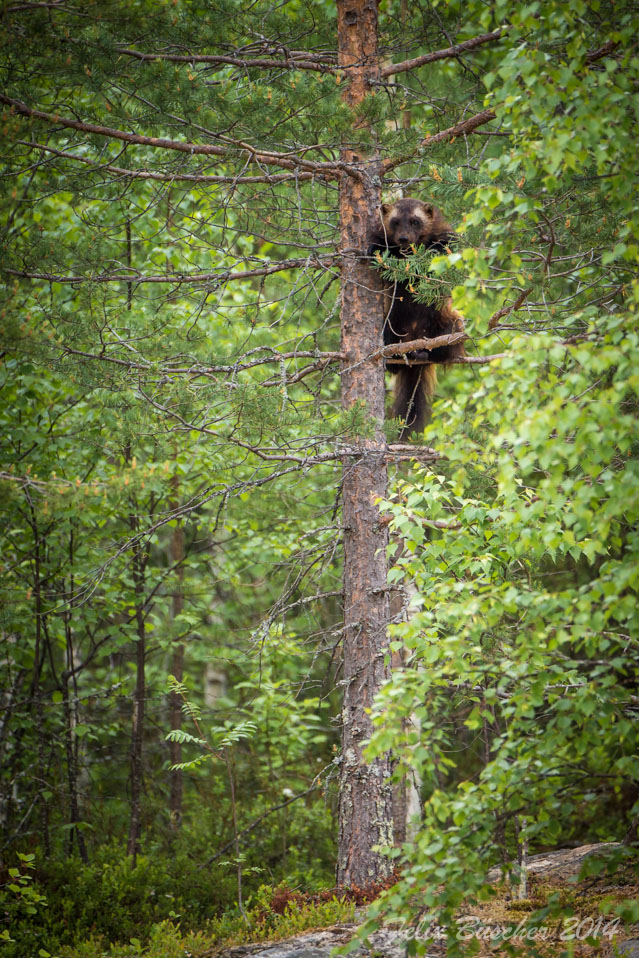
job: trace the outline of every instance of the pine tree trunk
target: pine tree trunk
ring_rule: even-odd
[[[383,318],[379,278],[366,259],[369,232],[380,203],[379,157],[363,157],[349,148],[342,151],[342,161],[359,164],[361,176],[342,175],[340,187],[340,215],[342,266],[342,405],[346,412],[359,403],[376,424],[374,438],[357,441],[361,453],[344,460],[343,501],[344,543],[344,692],[339,812],[338,885],[362,886],[388,875],[391,862],[373,850],[373,846],[392,844],[392,795],[389,783],[390,761],[387,756],[365,765],[361,752],[373,729],[368,711],[380,686],[391,673],[384,660],[389,609],[386,557],[387,527],[381,524],[375,500],[386,495],[387,473],[384,452],[384,372],[382,360],[367,359],[380,347]],[[380,67],[377,50],[377,0],[338,0],[339,63],[344,70],[344,100],[354,108],[371,92],[370,82],[379,79]]]

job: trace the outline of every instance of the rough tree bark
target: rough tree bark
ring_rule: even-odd
[[[344,558],[344,695],[342,719],[342,757],[339,806],[339,838],[337,880],[339,885],[363,885],[386,876],[390,870],[389,860],[373,850],[374,845],[392,845],[392,794],[388,779],[391,771],[389,756],[364,764],[361,751],[372,731],[369,709],[378,688],[391,674],[385,659],[389,613],[386,555],[388,540],[387,527],[381,523],[375,500],[386,495],[387,481],[384,432],[384,371],[382,358],[366,359],[379,351],[383,318],[379,279],[365,258],[369,228],[379,206],[381,190],[379,155],[364,157],[347,147],[342,152],[342,161],[357,165],[361,175],[342,175],[340,187],[340,216],[342,272],[342,406],[346,412],[359,403],[376,424],[373,438],[357,442],[361,453],[345,459],[343,486]],[[377,0],[337,0],[339,63],[345,73],[344,99],[353,109],[372,91],[370,84],[381,77],[377,46]]]

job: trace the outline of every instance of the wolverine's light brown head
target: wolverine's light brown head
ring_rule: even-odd
[[[383,203],[381,209],[382,225],[388,247],[396,247],[408,253],[411,246],[423,245],[428,247],[445,243],[451,232],[450,228],[437,208],[418,199],[406,198],[389,203]]]

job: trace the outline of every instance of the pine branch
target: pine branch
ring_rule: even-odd
[[[53,0],[53,2],[36,2],[32,1],[21,4],[13,5],[5,8],[4,13],[8,14],[12,13],[29,11],[37,9],[63,10],[62,0]]]
[[[305,268],[323,269],[339,260],[338,254],[319,257],[284,260],[251,270],[232,272],[196,273],[192,274],[172,273],[153,275],[140,274],[134,271],[123,273],[88,275],[63,275],[6,268],[3,272],[19,278],[42,280],[61,284],[126,282],[138,285],[147,283],[180,285],[184,283],[212,283],[214,288],[231,281],[249,279],[253,277],[270,275],[290,269]]]
[[[454,140],[457,136],[470,134],[480,126],[496,118],[494,110],[487,109],[436,134],[427,136],[421,141],[420,146],[429,148],[447,140]],[[413,158],[412,154],[384,161],[382,165],[382,176],[403,163]]]
[[[228,66],[235,66],[245,69],[260,68],[277,69],[309,70],[323,73],[336,71],[336,66],[324,62],[320,59],[316,60],[294,57],[288,60],[277,60],[264,57],[260,58],[248,59],[236,56],[218,55],[146,53],[128,48],[119,48],[118,53],[132,57],[142,61],[163,61],[190,64],[204,63],[209,65]]]
[[[17,144],[49,153],[56,156],[86,165],[100,172],[108,172],[120,177],[125,177],[131,179],[148,180],[171,183],[185,182],[194,183],[224,183],[243,184],[297,182],[312,179],[317,175],[311,172],[305,172],[274,174],[265,174],[257,176],[197,174],[179,173],[181,172],[163,173],[158,171],[136,170],[127,169],[96,161],[64,151],[56,149],[51,146],[32,141],[16,140]]]
[[[490,33],[478,36],[445,49],[433,52],[384,67],[381,72],[382,78],[417,68],[425,64],[452,57],[456,57],[463,53],[485,44],[501,38],[510,27],[506,26]]]
[[[263,381],[260,386],[265,387],[278,386],[287,385],[285,386],[293,385],[313,373],[324,369],[333,362],[339,361],[331,355],[327,358],[320,359],[285,377],[281,376]],[[334,354],[340,358],[343,358],[342,354]]]
[[[92,123],[88,123],[30,108],[24,103],[0,93],[0,101],[21,115],[41,120],[60,126],[132,144],[180,152],[192,155],[216,156],[227,160],[236,155],[229,147],[212,144],[200,144],[157,137],[150,137]],[[238,149],[249,153],[249,161],[296,171],[303,170],[337,176],[343,171],[358,173],[346,168],[346,164],[338,162],[317,162],[275,153],[263,153],[248,144],[242,144]]]
[[[63,344],[60,348],[64,355],[75,356],[93,361],[111,363],[133,371],[154,373],[159,376],[171,376],[184,375],[194,378],[212,376],[222,373],[234,375],[245,370],[268,364],[280,364],[287,360],[310,358],[316,361],[291,376],[286,382],[294,382],[297,376],[301,379],[315,369],[319,369],[332,362],[341,361],[345,356],[339,352],[327,352],[306,350],[283,352],[268,347],[260,347],[259,352],[268,350],[268,354],[250,361],[238,361],[232,364],[206,364],[194,363],[187,366],[173,365],[171,359],[158,364],[144,361],[126,360],[103,353],[95,354],[67,346]],[[281,377],[261,384],[266,385],[281,384]],[[117,342],[104,346],[118,346]]]
[[[519,309],[522,305],[527,297],[532,291],[533,287],[529,287],[528,289],[524,290],[512,305],[500,308],[490,318],[488,324],[488,329],[492,330],[503,317]]]
[[[491,109],[487,109],[465,120],[460,122],[449,128],[433,135],[429,135],[422,140],[422,146],[432,146],[445,140],[451,140],[460,135],[466,135],[472,132],[480,126],[496,118],[495,112]]]
[[[370,358],[375,359],[382,358],[386,359],[388,365],[414,366],[421,365],[440,365],[459,364],[476,365],[487,364],[497,359],[506,358],[507,353],[492,354],[481,356],[461,356],[441,362],[434,363],[430,358],[424,357],[423,353],[442,347],[461,342],[469,338],[469,334],[465,332],[455,332],[430,339],[420,339],[386,346]],[[410,353],[422,353],[422,355],[410,356]]]
[[[488,364],[496,360],[505,358],[511,354],[506,353],[499,353],[495,354],[488,354],[480,356],[461,356],[442,361],[433,362],[429,359],[404,357],[400,359],[398,358],[386,359],[387,366],[408,365],[408,366],[431,365],[481,365]]]
[[[436,461],[447,457],[443,454],[438,452],[434,449],[427,446],[410,443],[389,443],[385,455],[385,459],[393,461],[408,461],[412,460],[427,461]],[[380,523],[384,524],[385,517],[381,517]]]
[[[587,54],[586,59],[586,63],[590,64],[596,62],[614,52],[619,45],[619,41],[609,40],[599,48]]]
[[[391,344],[384,347],[378,352],[375,353],[369,358],[374,359],[385,358],[395,356],[403,356],[404,354],[420,350],[430,351],[440,347],[447,346],[462,342],[468,338],[468,334],[464,332],[454,332],[429,339],[419,339],[402,343]]]

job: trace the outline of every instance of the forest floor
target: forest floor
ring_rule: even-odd
[[[623,901],[639,901],[639,884],[635,867],[610,877],[604,874],[578,881],[577,876],[585,859],[600,850],[610,848],[610,844],[599,844],[531,856],[527,863],[527,885],[524,898],[521,889],[498,885],[497,895],[488,902],[461,909],[457,917],[457,939],[470,942],[474,935],[480,948],[471,954],[486,956],[513,954],[513,945],[518,954],[534,954],[551,958],[564,954],[582,958],[598,955],[602,958],[639,958],[639,924],[624,923],[614,915],[613,907]],[[206,958],[328,958],[333,948],[348,943],[359,926],[354,922],[314,930],[277,942],[264,942],[210,950]],[[407,936],[405,930],[390,926],[371,936],[371,949],[360,948],[350,954],[361,958],[405,958]],[[445,930],[431,927],[430,933],[435,939],[427,945],[426,958],[439,958],[446,954]],[[556,900],[561,914],[569,917],[538,919],[529,929],[528,920],[532,913],[547,906],[552,900]],[[497,869],[492,876],[496,883],[500,877]]]

